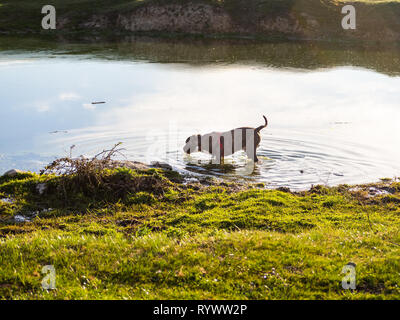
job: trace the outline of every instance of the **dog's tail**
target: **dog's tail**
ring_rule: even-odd
[[[268,122],[267,118],[263,115],[264,121],[265,119],[265,124],[260,126],[255,129],[256,132],[258,132],[262,130],[264,128],[268,126]]]

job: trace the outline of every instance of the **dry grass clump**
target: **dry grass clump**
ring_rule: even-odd
[[[67,157],[61,158],[56,160],[42,170],[40,175],[55,175],[54,183],[47,188],[46,192],[49,193],[63,194],[65,202],[77,201],[81,201],[85,198],[92,200],[111,201],[115,201],[119,199],[123,199],[127,196],[139,192],[148,192],[157,195],[163,194],[165,189],[169,187],[170,183],[159,171],[154,169],[146,170],[134,170],[123,166],[120,161],[112,160],[115,155],[123,155],[120,148],[121,143],[119,143],[109,150],[104,150],[92,158],[88,158],[81,156],[77,158]]]
[[[73,160],[72,156],[57,159],[50,164],[51,165],[46,166],[44,170],[41,170],[41,174],[71,175],[74,174],[78,175],[81,178],[87,179],[91,182],[93,178],[98,181],[98,173],[106,169],[112,169],[116,167],[115,163],[112,159],[116,154],[124,155],[120,152],[124,150],[124,149],[118,147],[123,143],[120,142],[116,144],[109,150],[104,150],[100,153],[96,155],[92,158],[86,158],[82,156],[74,159]],[[75,146],[71,146],[71,151],[73,147]]]

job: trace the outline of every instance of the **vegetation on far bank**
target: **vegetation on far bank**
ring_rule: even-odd
[[[0,177],[0,297],[6,299],[298,299],[400,299],[400,208],[400,182],[385,180],[378,184],[353,187],[345,185],[334,187],[315,186],[309,191],[293,193],[288,190],[265,190],[262,185],[242,185],[208,181],[185,183],[184,177],[173,171],[157,169],[135,169],[97,166],[90,162],[72,162],[68,160],[54,163],[43,174],[23,173]],[[356,263],[357,279],[357,290],[345,290],[341,288],[342,268],[349,262]],[[46,265],[54,265],[56,272],[56,290],[43,290],[41,269]],[[59,168],[74,168],[64,175],[56,174]]]
[[[235,37],[248,36],[274,38],[318,39],[367,40],[379,41],[384,40],[399,41],[400,24],[398,17],[400,13],[400,0],[358,0],[350,2],[357,8],[357,30],[343,30],[341,26],[342,14],[341,9],[347,1],[341,0],[182,0],[115,0],[111,2],[103,0],[55,0],[51,3],[56,7],[59,24],[57,30],[41,30],[41,8],[48,3],[43,0],[0,0],[0,32],[13,34],[30,33],[40,33],[49,35],[82,32],[86,33],[97,32],[97,34],[110,33],[117,34],[121,32],[132,33],[129,28],[136,24],[134,33],[143,32],[154,35],[165,36],[176,32],[182,34],[223,35],[227,37]],[[216,9],[202,12],[198,16],[193,12],[199,9],[184,7],[191,4],[198,4]],[[158,8],[152,13],[152,9],[171,4],[179,6],[163,12],[163,17],[170,21],[161,21]],[[182,22],[188,14],[195,14],[197,23]],[[146,12],[133,18],[132,13],[146,7]],[[230,27],[220,29],[221,25],[229,21]],[[230,17],[223,23],[225,13]],[[201,24],[205,27],[195,28]],[[214,28],[214,23],[220,27]],[[220,12],[212,17],[215,12]],[[125,25],[121,24],[124,19]]]

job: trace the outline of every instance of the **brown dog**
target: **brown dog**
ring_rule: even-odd
[[[193,152],[209,152],[216,160],[219,165],[225,156],[231,155],[240,150],[244,150],[249,158],[250,158],[255,162],[259,161],[256,155],[256,150],[261,141],[260,131],[268,125],[268,120],[264,115],[265,124],[256,128],[246,127],[237,128],[226,132],[214,132],[203,135],[193,135],[187,138],[186,143],[183,149],[185,153],[189,154]]]

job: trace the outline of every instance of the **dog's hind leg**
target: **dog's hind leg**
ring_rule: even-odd
[[[258,162],[259,160],[256,154],[256,150],[246,150],[246,154],[248,158],[249,158],[254,162]]]
[[[223,136],[220,136],[219,141],[219,164],[223,164],[224,160],[224,145],[225,141]]]
[[[256,138],[256,134],[255,130],[252,130],[248,129],[246,130],[245,131],[245,140],[244,138],[245,143],[243,146],[244,151],[246,152],[247,156],[255,162],[259,161],[258,160],[256,153],[256,142],[257,144]]]

